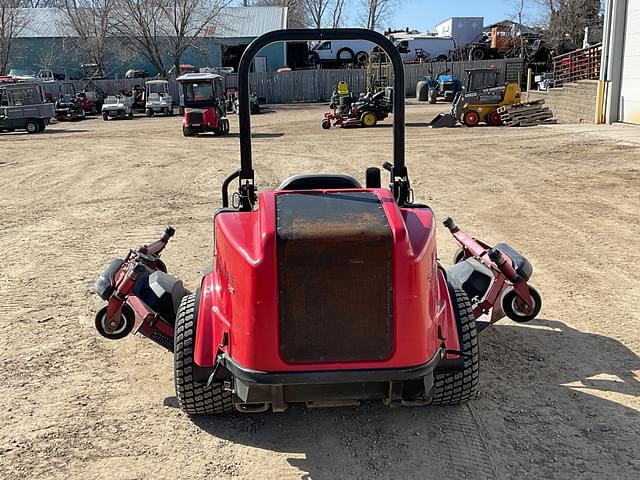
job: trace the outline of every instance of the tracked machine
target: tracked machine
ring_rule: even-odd
[[[182,409],[189,415],[223,414],[233,412],[284,411],[290,404],[301,403],[310,406],[352,405],[361,401],[380,400],[389,405],[459,404],[475,397],[479,379],[478,329],[506,315],[520,322],[534,318],[542,306],[539,294],[527,283],[532,274],[531,263],[506,244],[490,246],[464,233],[450,218],[445,224],[461,247],[454,266],[446,268],[439,261],[436,245],[436,219],[430,206],[414,202],[404,152],[404,74],[400,56],[387,38],[373,31],[357,29],[289,30],[269,32],[253,41],[244,52],[239,69],[240,167],[222,183],[222,206],[214,214],[213,262],[191,293],[169,272],[159,256],[175,232],[170,226],[159,240],[132,250],[125,258],[112,261],[96,282],[96,291],[106,303],[96,314],[96,328],[105,338],[120,339],[135,331],[173,352],[176,395]],[[277,189],[257,194],[250,131],[249,72],[254,56],[272,42],[365,39],[376,43],[389,53],[394,69],[393,159],[383,165],[389,176],[389,185],[382,186],[380,169],[374,166],[366,170],[364,185],[351,176],[340,174],[300,174],[284,180]]]

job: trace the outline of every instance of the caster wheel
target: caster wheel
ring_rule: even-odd
[[[507,317],[516,322],[527,322],[534,319],[539,313],[541,309],[542,303],[541,297],[537,290],[531,286],[528,286],[530,295],[533,303],[531,306],[530,312],[524,312],[519,304],[518,298],[513,288],[506,291],[502,298],[501,302],[503,311]]]
[[[453,259],[453,263],[454,265],[461,262],[466,259],[465,258],[465,254],[463,249],[462,248],[458,248],[454,254]]]
[[[121,312],[120,320],[116,325],[108,326],[106,317],[107,309],[107,305],[103,306],[97,313],[95,319],[95,325],[98,332],[101,336],[110,340],[116,340],[124,338],[130,333],[134,326],[135,316],[133,311],[130,306],[125,303],[122,307]]]
[[[327,130],[331,128],[331,122],[328,120],[323,120],[321,124],[322,128],[323,129]]]

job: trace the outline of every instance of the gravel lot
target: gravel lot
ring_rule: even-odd
[[[443,106],[408,105],[407,155],[416,201],[430,204],[440,218],[450,214],[464,229],[491,243],[508,241],[531,259],[536,269],[533,280],[546,302],[539,320],[523,326],[504,320],[482,334],[481,396],[461,408],[388,408],[376,403],[353,409],[306,410],[297,406],[282,414],[265,414],[191,421],[175,407],[171,356],[139,336],[112,343],[100,338],[91,325],[100,301],[92,292],[94,279],[108,261],[140,243],[157,237],[166,223],[178,230],[163,257],[171,271],[193,288],[212,255],[212,213],[220,203],[220,183],[239,163],[238,136],[182,138],[179,117],[102,122],[97,119],[54,125],[43,135],[0,134],[0,338],[0,426],[0,478],[91,479],[183,478],[308,479],[640,479],[640,292],[638,239],[640,235],[640,148],[552,126],[517,129],[484,127],[431,130],[423,126]],[[271,188],[293,173],[341,171],[363,179],[365,169],[391,159],[391,124],[372,129],[319,129],[323,106],[281,106],[255,117],[254,156],[259,189]],[[440,254],[447,263],[456,246],[443,227],[438,234]],[[231,132],[237,132],[237,118],[231,117]]]

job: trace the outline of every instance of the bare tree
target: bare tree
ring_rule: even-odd
[[[323,21],[326,11],[330,4],[330,0],[304,0],[303,4],[306,11],[308,15],[311,26],[318,28],[322,28],[324,22]]]
[[[216,22],[222,10],[230,4],[230,0],[174,0],[161,2],[160,8],[167,23],[165,31],[166,38],[167,53],[177,75],[180,71],[180,59],[187,49],[197,47],[197,40],[206,30],[215,31]]]
[[[75,34],[74,48],[98,66],[101,71],[106,71],[107,56],[112,52],[114,31],[113,14],[116,0],[60,0],[60,7],[64,13],[65,25],[67,29]]]
[[[27,12],[22,7],[26,6],[23,0],[0,0],[0,75],[6,74],[12,49],[14,45],[14,41],[27,26],[29,22],[29,18]]]
[[[334,0],[333,4],[332,13],[332,28],[337,28],[341,26],[343,17],[343,12],[346,0]]]
[[[174,66],[177,75],[180,71],[181,56],[190,48],[198,48],[199,41],[204,36],[210,36],[208,32],[214,32],[218,18],[222,10],[231,3],[230,0],[118,0],[120,21],[114,26],[119,35],[125,42],[128,48],[146,58],[160,74],[166,75],[168,65]]]
[[[129,51],[141,55],[161,74],[165,76],[166,70],[164,63],[164,40],[162,28],[162,15],[160,2],[156,0],[118,0],[115,15],[121,20],[113,25],[116,33],[123,43],[123,47]]]
[[[547,33],[547,41],[560,52],[563,50],[567,41],[574,46],[581,46],[585,27],[597,26],[602,24],[602,19],[600,15],[602,5],[600,0],[537,0],[537,2],[547,9],[548,16],[547,17],[548,26]]]
[[[397,2],[396,0],[360,0],[361,4],[363,21],[367,28],[373,30],[380,27],[383,21],[387,20],[391,13]]]

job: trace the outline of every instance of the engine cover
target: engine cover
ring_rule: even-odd
[[[391,229],[379,198],[372,192],[316,192],[308,194],[296,193],[278,195],[277,200],[277,255],[280,317],[279,328],[280,354],[286,362],[297,363],[381,360],[390,356],[393,350],[392,273],[392,254],[393,242]]]

